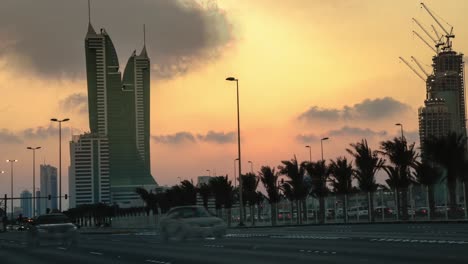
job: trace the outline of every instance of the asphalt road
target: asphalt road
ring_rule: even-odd
[[[327,226],[231,229],[223,240],[201,239],[182,242],[162,242],[157,232],[141,230],[130,234],[81,234],[79,246],[71,251],[57,246],[46,247],[33,250],[27,250],[23,232],[0,233],[0,263],[4,264],[64,263],[68,264],[79,263],[154,263],[162,264],[197,263],[270,263],[393,263],[468,263],[468,224],[379,224],[377,225]]]

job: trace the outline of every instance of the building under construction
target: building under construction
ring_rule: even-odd
[[[443,31],[441,35],[433,24],[431,33],[428,31],[415,19],[413,19],[416,23],[434,43],[434,45],[429,44],[425,39],[415,31],[413,31],[425,44],[435,52],[435,54],[432,59],[432,73],[428,73],[413,56],[412,59],[425,75],[420,74],[412,65],[402,58],[399,58],[406,64],[426,83],[426,99],[423,106],[418,110],[419,120],[419,133],[421,147],[426,139],[432,136],[438,137],[443,136],[452,131],[466,135],[465,93],[464,74],[464,67],[463,54],[457,52],[452,49],[452,40],[455,36],[453,33],[453,27],[449,25],[450,31],[446,29],[430,9],[423,3],[421,3],[422,9],[423,7],[436,23],[438,27]]]

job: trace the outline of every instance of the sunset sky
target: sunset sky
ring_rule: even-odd
[[[153,65],[151,88],[151,147],[152,173],[159,185],[174,185],[179,179],[192,179],[207,174],[207,170],[232,177],[237,150],[236,96],[235,83],[224,81],[228,75],[239,78],[240,93],[243,172],[250,171],[249,160],[253,161],[255,172],[263,165],[276,166],[296,155],[300,161],[309,159],[308,145],[312,146],[312,160],[320,159],[320,137],[327,136],[331,139],[324,143],[324,156],[328,159],[344,155],[348,145],[366,137],[375,150],[380,141],[400,135],[395,123],[403,123],[406,137],[418,144],[417,111],[425,99],[425,84],[397,58],[415,56],[425,65],[430,65],[433,52],[413,34],[412,30],[423,33],[410,18],[415,17],[429,29],[434,20],[419,6],[419,0],[376,1],[372,0],[292,0],[288,1],[266,0],[93,0],[91,24],[97,29],[105,27],[118,51],[121,71],[133,50],[141,51],[143,43],[142,23],[147,25],[147,49]],[[68,191],[69,140],[71,135],[89,131],[86,96],[84,40],[88,21],[87,0],[0,0],[0,89],[2,93],[0,108],[0,159],[19,159],[15,166],[15,193],[32,188],[32,154],[26,146],[43,146],[37,153],[37,163],[45,162],[58,167],[58,127],[48,120],[53,117],[71,119],[63,128],[63,193]],[[454,50],[461,52],[468,50],[466,13],[468,2],[461,0],[430,0],[425,3],[455,28]],[[0,194],[10,193],[10,165],[3,161],[0,166],[7,174],[0,174]]]

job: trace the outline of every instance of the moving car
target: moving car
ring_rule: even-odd
[[[77,245],[78,235],[77,228],[70,220],[66,215],[59,213],[53,213],[39,216],[31,223],[28,229],[27,237],[28,247],[37,247],[43,245],[55,245],[59,244],[69,248]]]
[[[165,241],[172,239],[179,241],[195,237],[205,237],[212,236],[218,238],[222,238],[226,233],[227,226],[223,220],[210,214],[204,207],[198,206],[182,206],[173,208],[168,212],[166,216],[161,219],[160,226],[160,230],[161,238]]]

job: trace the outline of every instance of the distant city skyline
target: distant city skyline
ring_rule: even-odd
[[[420,8],[419,3],[400,0],[391,2],[359,1],[341,5],[306,0],[286,1],[218,1],[218,11],[202,7],[192,10],[191,16],[178,16],[176,10],[184,10],[174,5],[163,9],[157,4],[138,0],[133,3],[125,3],[111,15],[108,9],[112,1],[93,1],[93,23],[106,28],[116,44],[116,53],[122,58],[128,58],[134,48],[143,46],[142,25],[146,23],[148,54],[151,59],[151,157],[151,173],[161,185],[176,184],[180,175],[194,179],[208,168],[232,176],[232,160],[236,158],[236,139],[235,92],[232,86],[224,81],[227,75],[236,75],[240,80],[242,139],[242,151],[245,161],[252,160],[258,169],[262,165],[276,166],[296,154],[299,160],[309,160],[309,150],[304,147],[310,144],[313,161],[320,158],[320,137],[329,136],[330,140],[324,147],[325,159],[346,155],[344,148],[366,136],[374,149],[380,141],[400,135],[395,123],[402,123],[408,140],[419,142],[418,108],[424,105],[426,86],[398,60],[398,56],[415,57],[429,70],[433,52],[410,31],[418,29],[411,19],[415,17],[428,27],[433,21]],[[51,0],[47,3],[31,3],[31,8],[9,8],[10,13],[0,12],[0,47],[5,47],[0,54],[0,86],[6,99],[1,106],[0,157],[19,159],[15,166],[15,194],[32,187],[31,158],[25,147],[38,142],[43,147],[36,160],[58,166],[57,128],[48,121],[57,114],[73,119],[63,127],[63,153],[68,153],[68,143],[72,135],[90,131],[88,120],[86,65],[83,53],[83,39],[88,23],[86,1],[76,1],[64,7]],[[450,0],[429,2],[430,7],[453,26],[457,37],[454,42],[454,49],[460,52],[468,51],[468,35],[464,33],[465,13],[468,3]],[[7,164],[0,164],[0,169],[7,172],[0,176],[0,193],[9,193],[9,169]],[[67,186],[68,173],[63,169],[63,186]],[[64,169],[70,164],[69,156],[63,155]],[[161,12],[174,14],[173,19],[160,16]],[[7,30],[12,22],[16,25],[14,34]],[[249,171],[249,163],[243,162],[243,172]],[[135,18],[127,21],[118,18],[124,15]],[[33,20],[45,26],[31,27]],[[288,19],[277,19],[280,15]]]

